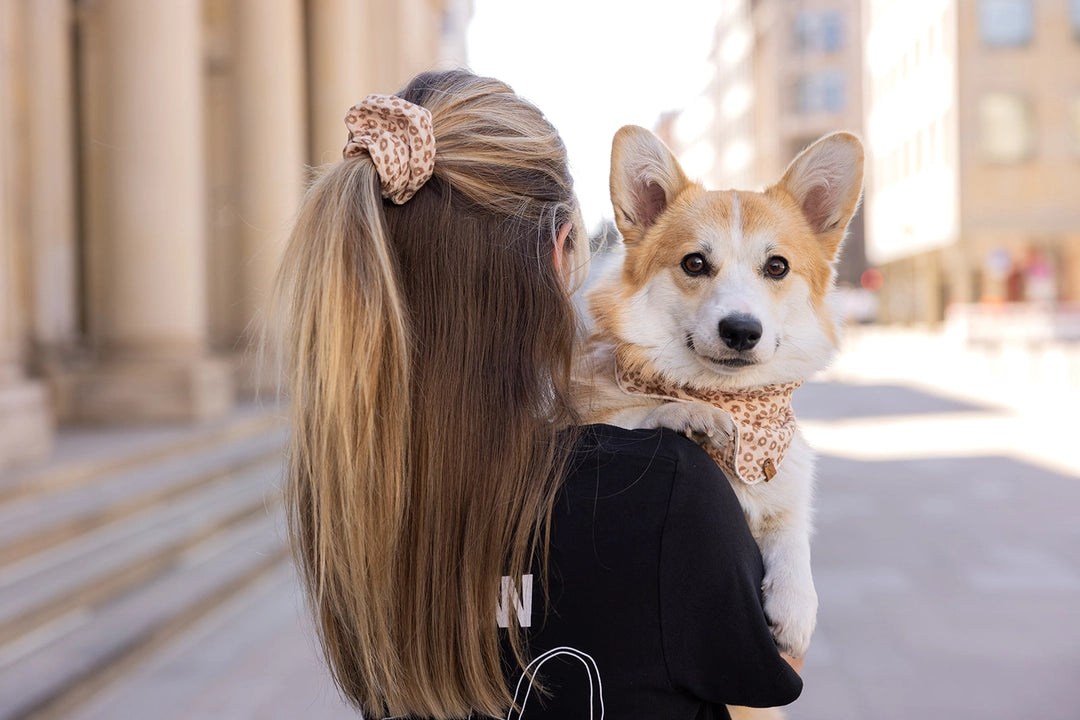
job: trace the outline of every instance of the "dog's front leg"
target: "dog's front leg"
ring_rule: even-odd
[[[796,658],[805,657],[815,627],[818,602],[811,571],[809,533],[806,529],[779,525],[761,534],[758,538],[765,569],[763,587],[764,609],[780,651]]]
[[[728,413],[706,403],[693,401],[674,401],[661,403],[644,418],[642,427],[664,427],[678,431],[702,445],[711,445],[719,448],[726,445],[734,429],[733,421]]]

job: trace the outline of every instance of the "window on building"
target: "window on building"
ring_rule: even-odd
[[[844,110],[846,103],[846,84],[844,74],[837,70],[826,70],[821,73],[822,91],[822,107],[827,112],[837,113]]]
[[[1009,163],[1022,161],[1031,154],[1033,147],[1033,126],[1030,106],[1026,98],[1016,93],[1006,92],[987,92],[980,97],[978,104],[978,119],[980,151],[985,160],[997,163]]]
[[[814,23],[815,14],[810,12],[803,11],[797,14],[794,21],[794,39],[795,49],[799,52],[808,52],[813,49]]]
[[[846,105],[846,79],[843,73],[834,68],[800,75],[795,82],[795,111],[800,114],[835,113],[843,111]]]
[[[820,27],[821,47],[824,52],[837,52],[841,50],[843,45],[843,16],[840,11],[834,10],[821,13]]]
[[[843,33],[844,17],[842,12],[838,10],[829,10],[825,11],[802,11],[797,14],[794,21],[794,39],[796,50],[803,53],[831,53],[840,51],[843,46]]]
[[[803,114],[812,112],[811,108],[814,99],[814,95],[812,85],[812,76],[808,75],[801,75],[796,78],[794,85],[794,91],[792,95],[793,103],[793,109],[796,113]]]
[[[1009,47],[1027,44],[1032,39],[1034,22],[1033,13],[1033,0],[979,0],[978,11],[979,33],[984,44],[991,47]]]

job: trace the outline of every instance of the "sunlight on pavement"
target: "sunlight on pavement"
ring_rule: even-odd
[[[800,425],[808,442],[820,453],[859,460],[889,460],[915,458],[995,456],[1009,457],[1056,472],[1080,478],[1080,443],[1076,442],[1075,424],[1068,419],[1080,400],[1076,350],[1071,348],[967,348],[937,331],[853,328],[848,332],[841,354],[819,380],[861,385],[891,383],[934,396],[976,405],[973,411],[895,414],[831,419],[800,418]]]
[[[1010,413],[957,413],[949,414],[909,415],[834,421],[800,420],[800,426],[808,442],[820,453],[854,459],[875,461],[938,457],[1006,456],[1061,473],[1080,477],[1080,443],[1076,442],[1075,431],[1062,425]]]

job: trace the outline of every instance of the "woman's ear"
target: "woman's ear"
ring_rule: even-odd
[[[570,278],[566,268],[565,245],[573,226],[571,222],[566,222],[560,227],[555,239],[553,250],[553,262],[557,273],[566,281]]]

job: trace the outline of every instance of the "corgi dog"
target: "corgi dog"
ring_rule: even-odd
[[[795,427],[789,401],[796,386],[827,365],[837,348],[838,328],[828,307],[838,254],[862,192],[863,149],[858,137],[844,131],[827,135],[797,155],[779,181],[763,191],[709,191],[687,177],[669,149],[647,129],[629,125],[617,131],[612,146],[611,197],[623,243],[621,264],[591,285],[586,300],[592,327],[576,368],[585,420],[631,428],[666,427],[682,431],[699,441],[725,471],[737,495],[764,562],[763,603],[779,650],[798,659],[805,655],[816,623],[817,599],[810,566],[811,509],[815,456]]]

